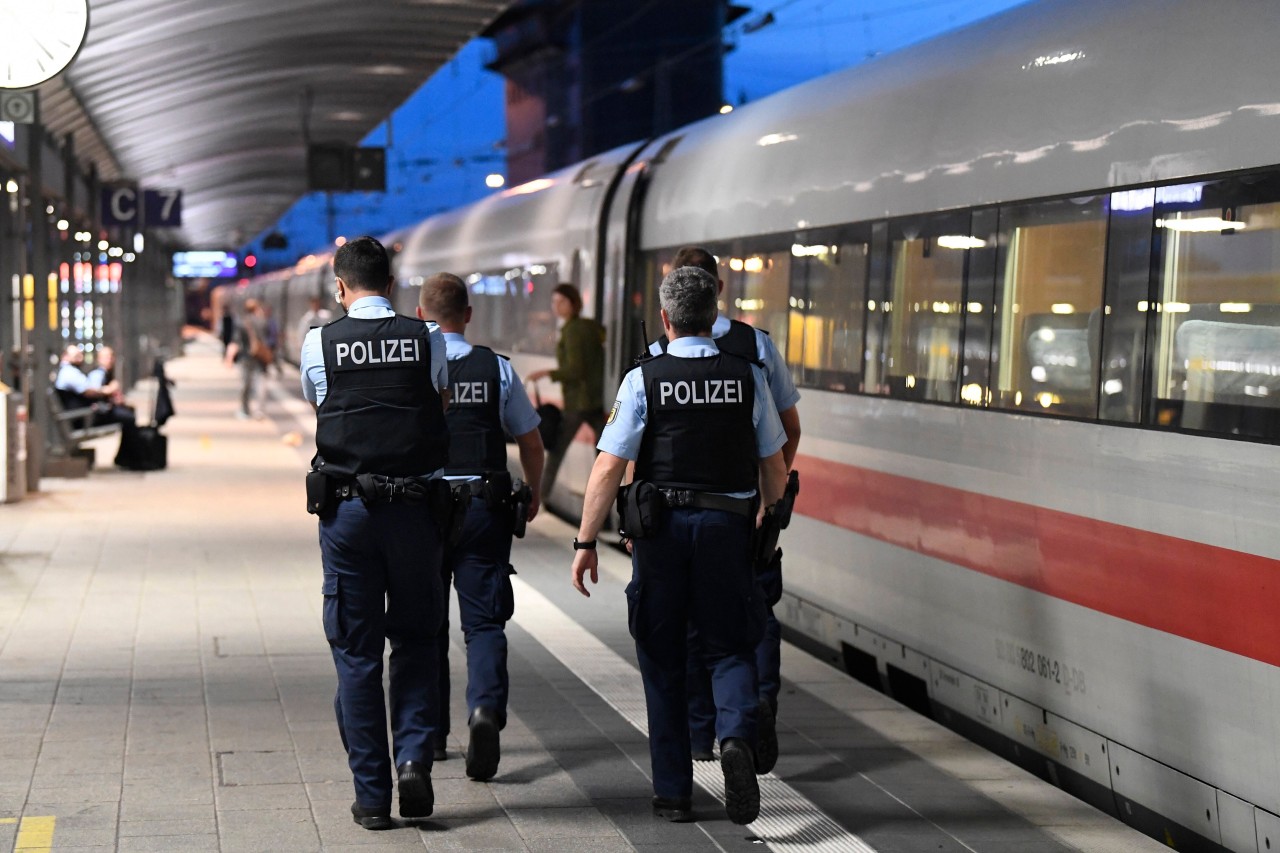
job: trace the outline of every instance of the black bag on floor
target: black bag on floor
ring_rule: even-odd
[[[142,471],[161,470],[167,468],[167,436],[161,434],[158,428],[153,426],[145,426],[122,432],[120,448],[115,461],[117,466],[128,469]]]

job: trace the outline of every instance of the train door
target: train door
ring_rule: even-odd
[[[654,170],[682,138],[678,136],[638,149],[626,166],[606,203],[601,227],[599,280],[602,294],[603,316],[611,330],[611,344],[607,347],[606,386],[616,388],[627,371],[632,367],[636,356],[645,351],[648,341],[659,336],[662,331],[648,328],[642,333],[642,322],[649,323],[648,306],[656,303],[656,285],[662,278],[655,259],[639,251],[641,220],[646,190]]]

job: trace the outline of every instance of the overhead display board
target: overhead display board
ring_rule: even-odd
[[[232,252],[207,250],[178,252],[173,253],[172,275],[178,278],[235,278],[238,272],[238,256]]]

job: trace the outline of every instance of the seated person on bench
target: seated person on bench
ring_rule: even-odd
[[[82,370],[84,355],[79,345],[69,345],[64,351],[55,381],[55,388],[65,409],[69,411],[74,409],[91,408],[93,412],[92,426],[113,423],[121,423],[121,437],[120,448],[115,459],[115,464],[122,467],[131,467],[128,450],[136,446],[137,438],[136,416],[133,408],[120,404],[122,397],[118,383],[115,379],[95,386]],[[108,369],[114,366],[113,353],[110,365],[104,364]]]

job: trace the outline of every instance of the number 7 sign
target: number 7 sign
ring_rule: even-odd
[[[146,227],[178,227],[182,225],[182,189],[145,189],[143,193],[144,199],[144,222]]]

